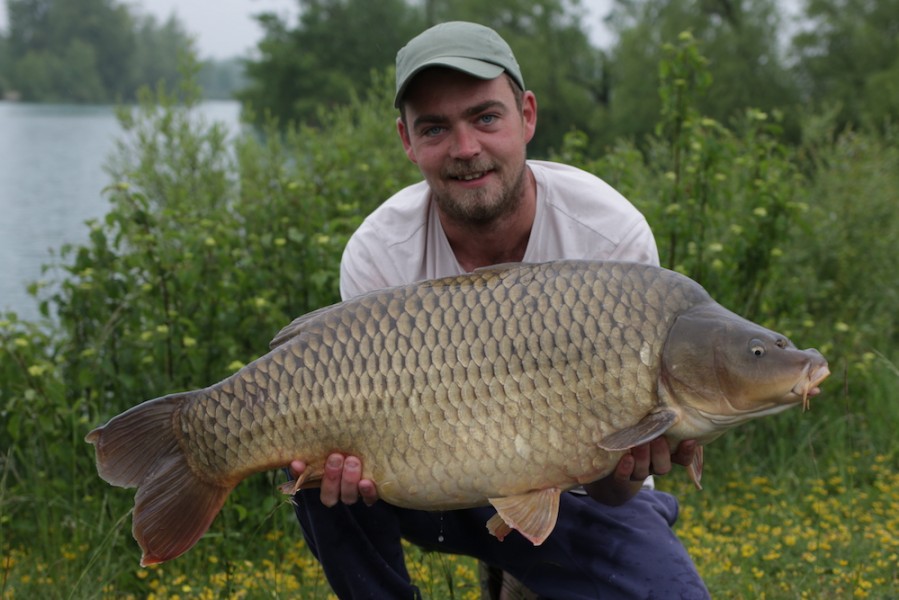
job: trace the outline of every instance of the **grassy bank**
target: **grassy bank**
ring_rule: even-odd
[[[893,598],[899,583],[899,456],[895,451],[889,454],[852,453],[843,464],[822,464],[804,450],[798,449],[819,473],[802,477],[766,474],[755,465],[741,465],[734,471],[721,462],[729,456],[709,450],[712,472],[703,491],[696,491],[681,472],[664,479],[661,486],[679,496],[682,508],[677,530],[715,597],[752,600],[763,598]],[[167,564],[145,568],[138,567],[139,549],[129,535],[130,521],[124,513],[110,528],[72,543],[53,536],[41,536],[33,545],[12,547],[5,542],[0,554],[0,598],[24,598],[333,598],[318,564],[305,547],[289,506],[276,507],[265,526],[251,530],[228,531],[220,524],[188,554]],[[427,599],[478,599],[476,564],[469,558],[422,552],[410,546],[406,549],[409,571]],[[101,500],[85,499],[71,510],[75,519]],[[226,511],[224,522],[235,518]]]

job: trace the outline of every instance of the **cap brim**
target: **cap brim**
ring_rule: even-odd
[[[490,80],[500,76],[505,70],[502,66],[475,59],[460,57],[434,57],[418,67],[408,75],[398,90],[395,97],[395,107],[399,107],[400,101],[414,77],[427,68],[436,67],[445,67],[460,71],[481,79]]]

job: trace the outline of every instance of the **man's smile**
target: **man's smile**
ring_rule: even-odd
[[[464,181],[471,181],[479,178],[484,176],[486,172],[480,172],[476,173],[457,176],[454,178]]]

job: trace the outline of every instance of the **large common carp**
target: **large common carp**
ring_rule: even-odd
[[[500,265],[463,275],[381,290],[301,316],[276,335],[270,352],[209,388],[149,400],[117,416],[86,436],[95,445],[99,474],[112,485],[137,488],[132,532],[143,550],[142,565],[165,561],[186,552],[205,533],[233,488],[251,473],[282,467],[295,458],[307,462],[304,488],[320,482],[326,456],[335,451],[362,458],[364,477],[374,479],[381,499],[403,507],[440,510],[491,504],[499,511],[489,525],[499,537],[515,529],[539,545],[555,527],[560,492],[608,475],[626,450],[665,434],[673,445],[687,438],[706,443],[741,422],[808,402],[830,370],[817,350],[799,350],[786,338],[723,309],[697,282],[671,271],[633,263],[563,261],[540,264]],[[701,457],[690,470],[698,484]]]

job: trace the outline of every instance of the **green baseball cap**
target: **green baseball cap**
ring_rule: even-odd
[[[413,77],[426,68],[438,66],[455,69],[481,79],[493,79],[505,72],[509,74],[521,89],[525,89],[519,66],[509,45],[491,28],[471,22],[454,21],[438,24],[426,30],[408,42],[398,53],[396,59],[396,86],[395,107],[399,107],[401,99]]]

